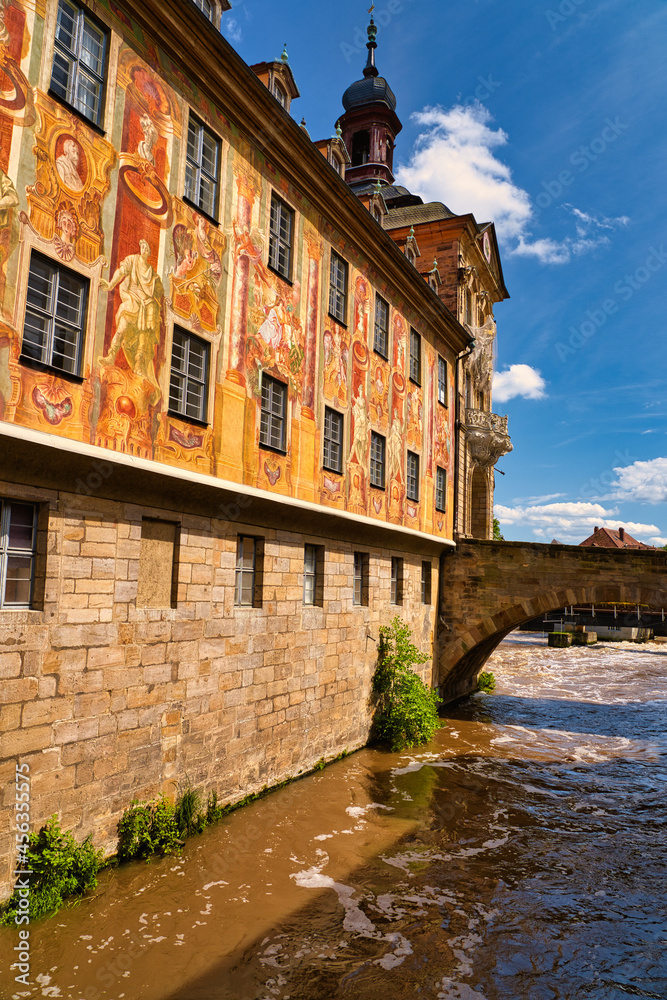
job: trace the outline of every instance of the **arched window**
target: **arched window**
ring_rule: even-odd
[[[273,85],[273,94],[276,99],[280,105],[285,109],[287,105],[287,94],[285,90],[280,83],[274,80]]]
[[[362,131],[355,134],[352,139],[352,166],[356,166],[366,164],[370,158],[370,133],[367,131]]]
[[[342,176],[343,172],[343,163],[341,159],[336,155],[332,152],[330,162],[338,174]]]

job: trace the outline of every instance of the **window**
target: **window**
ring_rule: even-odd
[[[351,162],[353,167],[366,164],[370,159],[370,133],[367,131],[360,131],[355,134],[352,139],[352,143]]]
[[[388,355],[389,306],[387,302],[376,294],[375,305],[375,321],[374,344],[374,350],[386,359]]]
[[[209,216],[215,219],[218,196],[218,183],[220,152],[221,143],[219,139],[190,113],[188,129],[185,184],[185,197]]]
[[[341,473],[342,467],[343,415],[325,406],[323,445],[323,466],[328,470]]]
[[[136,608],[175,608],[177,593],[179,524],[147,518],[142,518],[141,539],[136,604]]]
[[[281,451],[285,451],[285,438],[287,387],[285,384],[265,374],[262,379],[260,433],[260,444]]]
[[[409,376],[412,381],[418,384],[421,384],[421,337],[412,327],[410,331],[409,356]]]
[[[431,605],[431,591],[432,569],[430,561],[422,561],[421,584],[421,603],[427,605]]]
[[[214,20],[214,14],[215,12],[213,3],[209,0],[194,0],[196,5],[212,23]]]
[[[102,118],[104,77],[108,33],[93,20],[86,11],[68,0],[59,0],[54,45],[54,54],[50,87],[55,94],[82,114],[86,118],[99,126]]]
[[[331,254],[330,271],[329,314],[341,323],[345,323],[346,318],[347,284],[348,264],[332,250]]]
[[[332,153],[330,162],[333,167],[339,175],[343,176],[343,161],[337,156]]]
[[[446,472],[442,467],[437,467],[436,472],[436,481],[435,504],[436,510],[445,512],[446,508]]]
[[[440,356],[438,356],[438,401],[442,406],[447,406],[447,366],[445,360]]]
[[[30,263],[27,291],[27,298],[21,354],[24,359],[30,359],[71,374],[78,375],[80,371],[88,287],[87,280],[33,252]]]
[[[306,544],[304,550],[304,580],[303,601],[305,605],[323,606],[323,580],[324,546]]]
[[[234,602],[236,606],[242,606],[261,607],[262,572],[263,564],[263,539],[249,536],[239,536],[237,540],[237,553],[235,583],[235,595]]]
[[[390,599],[392,604],[399,605],[403,604],[403,559],[399,557],[392,557],[391,562],[391,595]]]
[[[31,604],[35,557],[36,525],[36,505],[4,499],[0,501],[0,608],[29,608]]]
[[[287,96],[286,92],[282,86],[276,81],[274,81],[273,86],[273,94],[275,98],[282,107],[286,109],[287,103]]]
[[[283,277],[289,279],[291,274],[293,221],[294,215],[293,211],[273,194],[271,202],[269,252],[268,262],[270,267]]]
[[[372,431],[371,436],[370,482],[374,487],[385,488],[385,437]]]
[[[368,606],[368,570],[369,558],[368,553],[354,552],[354,579],[353,602],[356,605]]]
[[[406,485],[407,497],[414,501],[419,501],[419,456],[411,451],[407,451],[407,481]]]
[[[409,262],[414,266],[416,266],[416,252],[411,244],[406,244],[404,253]]]
[[[208,343],[175,326],[173,337],[169,401],[169,410],[180,416],[204,422],[206,418],[209,370],[209,357],[210,347]]]

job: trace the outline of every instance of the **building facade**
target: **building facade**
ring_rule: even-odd
[[[0,95],[0,749],[3,796],[12,796],[15,761],[30,765],[34,830],[55,811],[65,827],[113,851],[117,821],[132,799],[174,793],[185,777],[231,801],[363,743],[368,737],[370,687],[380,626],[400,613],[424,650],[433,655],[440,556],[466,531],[488,532],[488,518],[475,514],[469,412],[490,412],[490,396],[471,397],[473,366],[485,367],[461,310],[402,248],[395,207],[379,190],[356,190],[344,177],[368,151],[347,140],[344,125],[331,140],[315,144],[287,113],[298,91],[286,59],[249,68],[221,36],[218,22],[229,4],[200,0],[11,0],[0,8],[0,59],[11,88]],[[13,835],[8,797],[0,821],[0,885],[9,891]],[[498,302],[504,291],[498,257],[480,282]],[[375,188],[392,186],[385,138],[384,167]],[[481,275],[474,237],[467,252]],[[398,122],[380,108],[384,128]],[[474,226],[456,236],[462,247]]]

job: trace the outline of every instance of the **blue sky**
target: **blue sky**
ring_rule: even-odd
[[[496,221],[510,301],[496,305],[498,340],[494,411],[509,415],[514,451],[497,464],[495,507],[506,539],[580,542],[598,525],[623,526],[642,541],[667,544],[667,414],[665,329],[667,164],[667,1],[651,0],[481,0],[459,4],[437,0],[379,0],[374,15],[379,25],[377,65],[395,92],[403,129],[396,148],[397,179],[426,200],[443,200],[455,213],[473,212],[479,221]],[[223,31],[248,63],[279,57],[284,42],[301,96],[291,107],[297,122],[303,117],[314,140],[330,135],[342,110],[341,94],[362,73],[368,2],[307,3],[303,0],[232,0],[233,9],[223,15]]]

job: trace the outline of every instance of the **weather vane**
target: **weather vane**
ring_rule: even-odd
[[[374,2],[368,10],[368,13],[372,15],[373,12],[375,8],[375,5]]]

